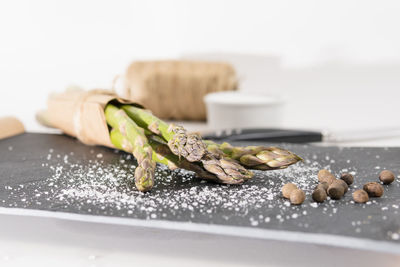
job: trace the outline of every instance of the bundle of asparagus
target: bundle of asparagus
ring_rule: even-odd
[[[131,105],[117,105],[108,104],[105,109],[106,122],[112,127],[110,134],[111,142],[118,148],[134,155],[138,162],[138,166],[135,172],[135,185],[141,191],[149,191],[154,184],[154,173],[156,162],[167,165],[171,169],[180,168],[195,172],[199,178],[225,184],[240,184],[253,177],[253,173],[248,169],[269,170],[286,168],[302,159],[298,156],[286,150],[274,147],[255,146],[243,147],[234,147],[227,143],[217,144],[211,141],[203,140],[196,134],[190,134],[182,127],[168,124],[145,110]]]
[[[102,90],[83,91],[74,88],[63,93],[53,94],[49,97],[47,110],[38,113],[38,121],[47,126],[55,127],[89,145],[102,145],[120,149],[133,154],[138,163],[134,176],[137,189],[144,192],[150,190],[154,184],[156,163],[167,165],[171,169],[181,168],[194,172],[199,178],[223,184],[241,184],[253,177],[252,169],[259,170],[270,170],[286,168],[302,159],[289,151],[280,148],[260,146],[234,147],[227,143],[217,144],[208,140],[203,140],[199,135],[189,133],[182,127],[167,123],[139,105],[117,97],[113,92]]]

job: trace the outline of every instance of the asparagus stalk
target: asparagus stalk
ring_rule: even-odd
[[[137,160],[138,166],[135,170],[135,184],[138,190],[143,192],[148,191],[154,186],[154,175],[156,164],[152,157],[153,152],[144,133],[143,129],[136,125],[123,110],[118,108],[112,104],[108,104],[105,109],[105,115],[107,123],[112,127],[117,129],[132,142],[126,142],[121,145],[127,148],[131,146],[132,153]]]
[[[155,162],[168,166],[172,170],[179,168],[188,170],[196,173],[197,177],[199,178],[217,182],[219,181],[217,177],[203,169],[202,167],[195,163],[192,163],[184,159],[180,159],[175,155],[171,152],[168,146],[149,137],[149,143],[153,150],[152,157]],[[111,141],[115,147],[129,153],[132,153],[133,147],[130,141],[122,134],[116,129],[112,129],[110,133],[110,137]]]
[[[247,180],[252,178],[254,174],[250,171],[245,168],[236,161],[232,159],[222,156],[217,156],[212,153],[207,151],[203,158],[201,160],[203,167],[208,171],[216,175],[219,179],[221,183],[230,184],[240,184]]]
[[[184,128],[173,124],[169,124],[165,122],[153,115],[148,111],[129,105],[123,105],[122,108],[128,115],[133,120],[141,127],[148,130],[157,135],[161,136],[167,142],[170,149],[174,154],[187,159],[188,161],[193,162],[199,161],[205,153],[205,147],[200,136],[196,134],[188,134]]]
[[[207,150],[215,154],[220,155],[224,155],[232,159],[237,160],[244,166],[251,169],[266,170],[282,169],[287,167],[303,159],[288,150],[286,150],[276,147],[255,146],[239,147],[235,147],[230,144],[226,142],[219,144],[213,142],[209,140],[203,140],[207,146]]]
[[[196,134],[188,134],[184,128],[180,126],[170,125],[156,117],[147,111],[130,105],[123,105],[122,108],[130,118],[136,122],[141,127],[161,137],[167,142],[170,149],[175,155],[182,156],[191,162],[201,162],[204,169],[218,177],[219,182],[229,184],[240,184],[253,177],[253,173],[242,166],[236,161],[222,155],[218,155],[207,150],[200,136]]]
[[[110,139],[112,143],[115,147],[128,153],[132,153],[133,151],[133,146],[131,142],[122,133],[116,129],[112,129],[110,132]],[[169,160],[168,158],[164,157],[157,153],[156,153],[153,148],[152,155],[152,159],[156,162],[160,163],[167,166],[172,170],[173,170],[179,167],[174,163],[175,162]]]

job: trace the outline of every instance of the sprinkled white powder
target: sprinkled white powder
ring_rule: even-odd
[[[288,182],[293,182],[306,191],[311,191],[317,182],[316,174],[321,167],[317,162],[312,162],[308,165],[301,163],[282,170],[271,172],[263,184],[254,185],[249,182],[241,186],[235,187],[224,185],[193,183],[192,186],[170,190],[167,186],[172,186],[175,174],[179,174],[183,182],[191,180],[197,181],[191,172],[183,170],[170,171],[164,166],[158,166],[156,173],[156,185],[152,192],[145,194],[137,191],[129,181],[133,181],[134,165],[130,159],[132,155],[126,155],[118,160],[121,165],[105,164],[101,161],[89,160],[90,164],[70,163],[68,155],[63,155],[63,162],[49,167],[53,174],[47,181],[47,186],[51,188],[51,196],[55,195],[55,199],[77,205],[84,203],[99,206],[104,211],[108,205],[121,210],[127,209],[126,214],[131,215],[138,211],[146,213],[146,217],[153,219],[157,218],[155,211],[159,214],[165,209],[174,214],[187,210],[196,214],[200,212],[204,214],[215,214],[217,206],[223,210],[231,210],[239,214],[246,214],[251,210],[256,210],[264,206],[283,209],[290,207],[290,202],[282,201],[280,189],[282,185]],[[278,215],[277,219],[282,222],[285,217],[291,218],[290,210],[284,217]],[[103,158],[103,154],[99,153],[95,155],[98,160]],[[48,196],[49,192],[43,192],[35,195],[39,198],[43,193]],[[269,222],[269,218],[260,217],[259,220]],[[258,220],[253,219],[251,225],[258,224]],[[255,170],[255,180],[260,172]],[[48,154],[48,160],[51,160],[51,154]],[[156,187],[160,185],[161,190]],[[64,186],[59,186],[60,182]]]
[[[251,220],[251,225],[253,226],[257,226],[258,225],[258,221]]]
[[[220,185],[198,180],[192,173],[184,170],[169,171],[165,166],[157,165],[155,186],[151,192],[143,193],[136,190],[133,183],[136,164],[131,155],[115,152],[115,159],[110,160],[108,153],[98,153],[99,150],[91,150],[89,158],[82,162],[77,162],[72,153],[58,154],[52,149],[42,157],[41,168],[48,168],[50,175],[47,179],[39,179],[42,186],[35,189],[34,193],[29,196],[23,194],[24,184],[5,188],[9,194],[27,207],[33,204],[37,206],[44,202],[48,205],[50,203],[61,210],[111,216],[121,216],[155,220],[170,220],[217,223],[245,222],[244,226],[275,228],[278,223],[283,228],[290,225],[298,227],[314,229],[318,222],[314,219],[318,214],[322,220],[337,220],[343,213],[345,206],[354,205],[350,195],[339,201],[329,199],[323,203],[314,203],[310,195],[318,182],[317,174],[320,169],[327,168],[337,175],[344,172],[355,174],[359,171],[353,166],[347,165],[340,169],[334,164],[336,159],[339,165],[351,161],[341,158],[332,159],[325,154],[318,157],[323,161],[328,160],[322,164],[317,162],[318,156],[314,154],[303,161],[286,169],[265,172],[255,171],[255,177],[241,186]],[[296,207],[282,197],[281,187],[288,182],[293,182],[307,194],[306,202]],[[348,224],[355,233],[365,232],[367,225],[372,223],[378,216],[369,217],[356,221],[347,220]],[[399,205],[392,202],[381,210],[399,209]],[[397,240],[399,234],[394,230],[394,239],[392,232],[388,232],[387,239]],[[381,201],[371,200],[368,205],[382,205]],[[383,216],[381,220],[389,220],[387,216]],[[364,209],[366,205],[357,206]],[[6,203],[11,207],[16,205]]]
[[[395,240],[399,240],[400,239],[400,235],[397,233],[393,233],[391,236],[392,239]]]

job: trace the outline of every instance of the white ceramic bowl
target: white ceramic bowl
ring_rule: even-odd
[[[207,107],[207,118],[209,130],[218,130],[244,128],[272,128],[279,127],[281,120],[282,120],[283,104],[282,100],[276,97],[264,95],[260,95],[251,93],[235,92],[219,92],[206,95],[204,99]]]

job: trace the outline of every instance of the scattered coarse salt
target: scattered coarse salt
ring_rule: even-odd
[[[157,165],[154,188],[150,192],[144,193],[137,191],[134,186],[134,174],[136,163],[132,156],[115,151],[114,158],[109,164],[109,154],[100,152],[96,148],[83,163],[75,159],[72,152],[65,154],[56,154],[52,149],[42,155],[41,168],[48,168],[50,175],[39,182],[32,195],[25,195],[23,184],[5,188],[8,194],[20,205],[30,208],[33,204],[38,205],[45,203],[66,211],[87,214],[128,217],[145,219],[202,222],[206,220],[216,224],[233,224],[240,218],[245,226],[273,228],[278,224],[280,228],[296,226],[313,229],[315,225],[314,219],[317,214],[328,221],[343,215],[342,207],[355,203],[349,199],[341,201],[329,200],[319,204],[312,201],[310,195],[318,182],[317,174],[320,169],[325,168],[332,170],[337,175],[343,172],[355,173],[360,171],[348,165],[336,170],[335,160],[341,164],[347,160],[342,158],[332,159],[324,154],[319,157],[323,162],[324,158],[329,162],[319,163],[315,154],[290,168],[268,172],[254,171],[256,177],[240,186],[219,185],[197,179],[191,172],[183,170],[170,171],[166,166]],[[295,206],[281,196],[281,187],[288,182],[294,183],[306,193],[308,199],[301,205]],[[364,234],[372,219],[369,217],[363,221],[347,221],[353,226],[350,230],[360,233],[362,228]],[[394,211],[400,207],[393,202],[380,209]],[[399,233],[394,230],[386,235],[388,239],[399,240]],[[372,200],[367,205],[373,205],[379,209],[383,202]],[[385,212],[389,217],[383,215],[382,220],[387,220],[393,214]],[[11,202],[2,205],[13,207],[18,205]],[[33,188],[27,182],[24,187]],[[359,205],[361,210],[365,205]],[[54,160],[55,156],[61,160]]]
[[[400,238],[400,234],[398,233],[392,233],[391,238],[394,240],[399,240]]]
[[[258,225],[258,221],[251,221],[251,225],[253,226],[257,226]]]

